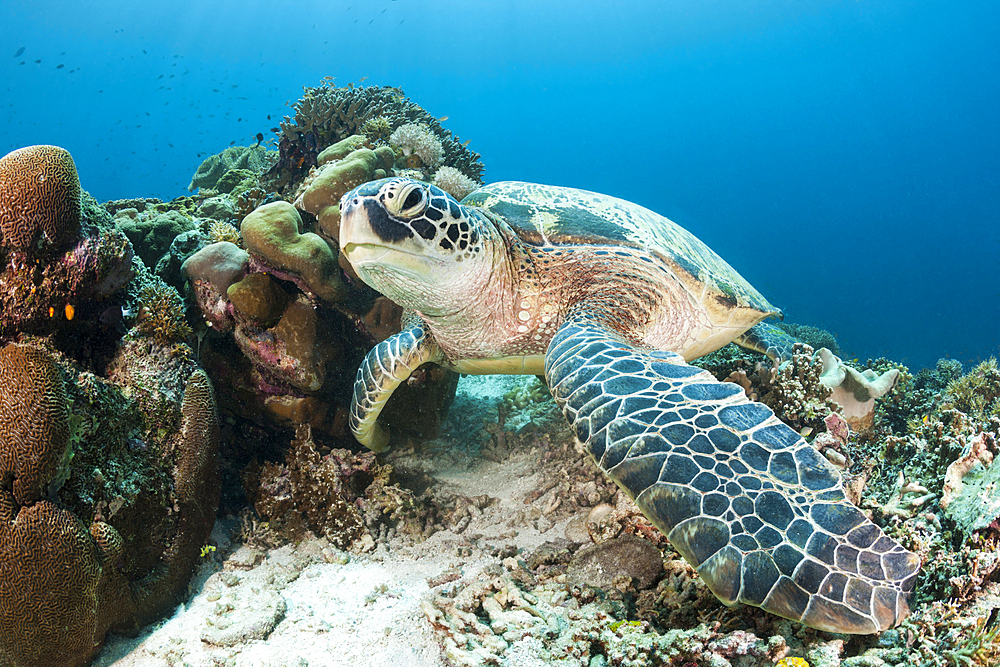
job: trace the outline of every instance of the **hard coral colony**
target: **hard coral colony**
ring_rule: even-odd
[[[50,146],[21,148],[0,160],[0,291],[0,589],[0,665],[87,665],[110,632],[133,632],[167,612],[184,594],[197,562],[252,568],[222,542],[206,545],[221,499],[223,515],[240,515],[240,542],[254,549],[319,542],[324,562],[347,562],[342,548],[363,559],[417,546],[443,533],[459,541],[457,558],[471,569],[430,579],[423,613],[449,664],[945,665],[990,664],[999,651],[991,620],[1000,604],[995,455],[1000,431],[1000,375],[989,361],[965,376],[950,362],[914,375],[883,359],[861,374],[825,349],[814,351],[771,327],[749,328],[744,352],[728,345],[692,366],[666,352],[648,353],[628,331],[606,327],[605,310],[627,315],[641,289],[662,292],[654,258],[641,258],[634,247],[660,246],[681,276],[743,305],[751,325],[773,309],[710,250],[645,209],[590,193],[525,184],[482,185],[483,164],[430,114],[392,88],[323,85],[308,89],[278,129],[279,151],[236,146],[206,160],[191,180],[198,193],[170,202],[140,199],[99,204],[82,190],[69,152]],[[439,321],[418,321],[387,297],[428,314],[417,298],[453,298],[474,283],[446,286],[433,277],[419,297],[371,277],[375,264],[352,254],[363,244],[422,243],[418,253],[464,252],[466,270],[497,241],[518,273],[502,278],[515,287],[511,325],[525,346],[468,357]],[[419,469],[438,456],[458,456],[478,436],[484,462],[532,456],[542,481],[508,525],[540,535],[537,545],[518,545],[515,529],[484,539],[477,528],[499,500],[451,493]],[[572,428],[561,426],[544,386],[502,399],[495,423],[456,430],[468,402],[445,422],[461,372],[513,370],[492,357],[515,357],[530,372],[545,375]],[[587,254],[631,268],[609,300],[578,303],[543,287],[589,271]],[[392,433],[398,453],[358,452],[352,433]],[[743,601],[833,632],[883,632],[854,640],[805,628],[732,602]],[[563,221],[611,211],[618,231],[580,229]],[[202,640],[220,648],[241,640],[218,619]],[[413,232],[405,239],[385,239],[374,224],[380,214]],[[253,636],[262,641],[274,630],[284,601],[276,592],[265,606],[277,615]],[[567,241],[548,245],[531,234],[536,222]],[[475,322],[463,322],[483,347],[493,342]],[[624,488],[623,492],[585,461],[585,451]],[[925,566],[909,599],[918,557]],[[833,337],[800,329],[825,346]],[[470,566],[475,554],[489,563],[481,571]]]

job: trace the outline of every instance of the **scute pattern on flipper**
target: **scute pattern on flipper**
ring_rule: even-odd
[[[566,321],[552,341],[546,357],[546,376],[555,399],[598,464],[635,499],[639,507],[697,570],[714,593],[727,605],[741,601],[823,630],[860,634],[878,632],[897,625],[908,612],[907,600],[920,560],[887,537],[843,496],[839,472],[768,409],[703,372],[693,373],[678,354],[636,350],[580,311]],[[702,452],[708,442],[713,447],[710,455]],[[623,378],[618,369],[629,369]]]
[[[441,352],[434,341],[428,337],[424,326],[411,321],[408,328],[378,344],[369,351],[358,370],[353,388],[353,397],[348,425],[358,441],[376,452],[383,451],[387,445],[387,434],[376,421],[388,399],[399,384],[404,381],[423,363],[437,360]]]

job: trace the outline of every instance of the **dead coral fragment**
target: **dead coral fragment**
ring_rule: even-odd
[[[270,522],[287,539],[298,539],[308,530],[325,537],[340,548],[348,548],[366,533],[362,514],[353,502],[358,496],[357,487],[361,479],[388,475],[389,468],[378,464],[374,453],[367,452],[355,455],[343,450],[335,450],[325,457],[317,453],[309,425],[299,425],[284,464],[266,463],[259,473],[259,487],[247,491],[254,499],[254,507],[259,515]]]

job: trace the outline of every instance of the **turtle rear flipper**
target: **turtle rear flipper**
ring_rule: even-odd
[[[677,353],[639,350],[580,309],[559,328],[546,353],[546,377],[551,391],[578,436],[596,461],[697,570],[712,591],[727,605],[743,602],[822,630],[859,634],[871,634],[897,625],[908,612],[907,599],[919,567],[919,558],[888,537],[843,496],[839,472],[766,406],[748,401],[738,385],[718,382],[707,372],[688,365]]]

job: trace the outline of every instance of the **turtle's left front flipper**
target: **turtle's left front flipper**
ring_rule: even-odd
[[[427,334],[424,324],[417,318],[404,316],[404,329],[371,349],[358,369],[355,381],[348,425],[358,441],[375,452],[381,452],[388,448],[389,434],[386,428],[377,422],[386,402],[401,382],[405,381],[422,364],[428,362],[438,362],[443,358],[440,348]]]
[[[637,349],[594,319],[578,314],[564,322],[548,347],[545,372],[550,389],[579,438],[597,462],[696,569],[713,592],[727,605],[741,601],[819,629],[856,634],[875,633],[897,625],[908,613],[907,599],[919,567],[919,559],[887,536],[843,496],[839,472],[766,406],[748,401],[739,385],[718,382],[706,371],[689,366],[678,354]]]

